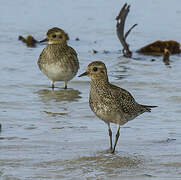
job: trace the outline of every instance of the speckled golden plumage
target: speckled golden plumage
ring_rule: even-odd
[[[67,88],[67,84],[76,74],[79,68],[79,64],[77,56],[77,54],[73,48],[67,45],[68,36],[62,29],[56,28],[51,28],[47,33],[48,44],[43,50],[39,57],[38,61],[38,65],[40,69],[51,81],[52,88],[54,88],[54,82],[57,81],[64,81],[65,83],[65,89]]]
[[[89,100],[89,104],[92,111],[101,119],[108,125],[109,134],[110,136],[111,152],[114,153],[118,138],[119,138],[119,133],[120,125],[122,125],[133,119],[141,114],[145,112],[150,112],[152,108],[157,106],[149,106],[138,104],[130,93],[127,91],[110,83],[109,82],[107,74],[107,70],[105,64],[100,61],[96,61],[89,64],[85,73],[81,74],[80,77],[86,75],[88,75],[91,79],[91,86]],[[118,125],[118,126],[115,143],[113,149],[112,146],[112,132],[110,127],[110,123],[114,123]]]

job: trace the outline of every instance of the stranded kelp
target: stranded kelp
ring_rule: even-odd
[[[170,64],[170,60],[169,59],[170,55],[174,54],[178,54],[181,53],[180,45],[181,44],[176,41],[171,40],[167,41],[163,41],[160,40],[156,41],[143,47],[136,51],[138,52],[138,53],[146,55],[159,56],[163,56],[163,63],[164,61],[165,65],[169,65]]]
[[[164,49],[163,57],[163,61],[165,64],[166,65],[170,65],[169,57],[170,55],[170,51],[168,49]]]
[[[139,49],[135,52],[145,55],[159,56],[163,56],[163,62],[167,65],[169,65],[169,59],[170,55],[174,54],[178,54],[181,53],[180,44],[179,42],[173,40],[165,41],[158,40]],[[128,36],[131,31],[137,24],[134,24],[125,34],[124,31],[125,21],[130,9],[130,5],[126,5],[128,4],[126,2],[121,9],[117,17],[116,18],[117,21],[116,28],[118,38],[120,41],[123,47],[122,53],[124,54],[122,55],[129,58],[132,57],[132,53],[129,48],[129,44],[126,41],[127,36]]]
[[[36,47],[36,44],[40,42],[36,40],[33,36],[29,35],[25,38],[23,36],[19,36],[18,39],[19,40],[26,44],[28,48],[29,47]]]
[[[163,41],[159,40],[140,48],[141,49],[137,50],[137,53],[140,53],[145,55],[162,56],[163,56],[163,60],[168,66],[169,62],[169,56],[173,54],[177,54],[181,53],[180,44],[179,42],[173,40]],[[118,38],[120,41],[123,47],[123,49],[122,51],[124,56],[127,57],[131,57],[132,55],[132,53],[129,48],[129,44],[126,41],[126,39],[131,31],[137,24],[134,24],[125,34],[124,31],[125,21],[129,12],[130,8],[130,6],[129,4],[128,6],[126,2],[121,9],[117,17],[116,18],[117,21],[116,28]]]
[[[170,54],[177,54],[181,53],[180,45],[181,44],[176,41],[171,40],[167,41],[162,41],[160,40],[156,41],[143,47],[136,51],[139,53],[146,55],[159,55],[157,56],[163,55],[166,50],[169,51]]]

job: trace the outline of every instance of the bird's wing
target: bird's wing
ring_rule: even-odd
[[[45,48],[44,48],[40,55],[38,59],[38,62],[37,63],[40,69],[42,68],[42,62],[47,58],[47,54],[46,53]]]
[[[76,52],[72,47],[68,46],[68,49],[69,53],[75,55],[77,58],[77,53]]]
[[[138,110],[139,106],[139,105],[135,100],[133,96],[126,90],[118,87],[114,85],[111,85],[111,91],[112,95],[116,101],[115,101],[119,107],[124,113],[128,113],[129,114],[133,113]]]

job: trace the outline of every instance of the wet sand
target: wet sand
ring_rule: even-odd
[[[127,2],[132,4],[126,23],[127,28],[133,24],[138,23],[137,27],[133,30],[128,38],[131,50],[133,50],[133,58],[129,59],[123,57],[119,51],[122,47],[116,35],[115,24],[115,17],[124,3],[117,0],[113,3],[112,1],[106,2],[102,0],[84,1],[50,1],[37,0],[27,1],[19,0],[15,1],[5,1],[1,3],[0,12],[1,17],[0,21],[1,25],[0,34],[1,64],[0,68],[1,74],[0,97],[0,121],[2,128],[0,135],[0,180],[22,180],[93,179],[115,179],[134,180],[147,179],[152,180],[181,179],[181,134],[180,130],[181,124],[181,89],[180,85],[181,69],[180,55],[171,56],[171,67],[164,65],[161,57],[143,56],[136,53],[136,49],[156,40],[174,40],[181,42],[180,32],[181,2],[175,0],[163,2],[159,0]],[[145,113],[122,127],[115,155],[108,153],[109,139],[106,125],[93,114],[88,105],[89,79],[75,77],[68,85],[68,90],[63,89],[63,83],[56,83],[56,90],[51,92],[49,81],[38,69],[37,62],[40,53],[46,44],[39,45],[35,48],[27,48],[22,42],[18,41],[18,36],[32,34],[38,41],[43,39],[47,30],[55,26],[62,28],[70,35],[69,44],[79,53],[80,69],[78,74],[83,72],[88,64],[94,60],[103,60],[107,66],[110,82],[130,91],[138,102],[143,104],[158,105],[159,107],[152,110],[152,113]],[[92,54],[92,49],[98,50],[96,54]],[[104,49],[111,53],[104,54]],[[112,125],[115,134],[116,126]],[[81,41],[75,41],[78,36]],[[152,62],[153,57],[156,61]]]

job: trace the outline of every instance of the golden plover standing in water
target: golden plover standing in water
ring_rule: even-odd
[[[54,88],[54,82],[57,81],[64,81],[65,83],[65,89],[67,89],[67,83],[76,75],[79,68],[79,64],[77,56],[77,54],[73,48],[67,45],[68,36],[63,30],[56,27],[55,27],[47,31],[47,33],[48,45],[45,47],[39,57],[38,61],[38,65],[40,69],[51,81],[51,86],[53,90]]]
[[[101,119],[107,124],[110,138],[110,147],[111,153],[114,153],[119,136],[120,126],[135,118],[141,114],[145,112],[151,112],[151,108],[158,107],[156,106],[150,106],[138,104],[130,93],[127,91],[110,83],[109,82],[107,74],[107,70],[105,64],[100,61],[96,61],[89,64],[85,73],[79,75],[79,77],[84,76],[89,76],[91,79],[91,84],[89,100],[89,104],[92,111]],[[110,123],[114,123],[117,124],[117,131],[114,145],[112,148],[112,132],[110,127]]]

